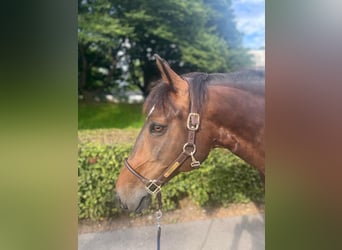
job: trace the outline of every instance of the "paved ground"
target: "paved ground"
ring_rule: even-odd
[[[248,215],[208,220],[191,222],[166,225],[162,223],[161,250],[254,250],[265,250],[265,242],[264,215]],[[156,249],[156,226],[146,226],[148,227],[132,228],[123,230],[82,234],[78,235],[78,249],[81,250],[138,250],[151,250]]]

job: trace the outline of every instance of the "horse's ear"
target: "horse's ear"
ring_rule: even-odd
[[[175,91],[179,93],[183,93],[188,91],[188,85],[186,81],[176,73],[172,70],[168,63],[158,55],[154,53],[154,57],[156,58],[156,63],[159,70],[161,74],[161,76],[164,82],[171,85],[175,90]]]

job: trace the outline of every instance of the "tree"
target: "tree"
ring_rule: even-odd
[[[117,54],[122,45],[122,39],[128,34],[132,32],[132,28],[122,25],[119,19],[115,18],[115,6],[111,5],[108,0],[78,0],[78,39],[79,61],[79,87],[85,95],[89,94],[91,96],[113,84],[114,77],[118,77],[116,72]],[[105,69],[109,72],[105,75],[98,69]]]
[[[148,94],[150,83],[160,77],[154,62],[153,54],[157,53],[166,59],[177,72],[182,73],[193,71],[220,72],[231,71],[249,64],[250,60],[246,52],[241,46],[242,36],[237,30],[233,18],[233,14],[230,8],[231,0],[200,1],[196,0],[163,0],[153,1],[137,0],[133,1],[125,0],[81,0],[79,4],[79,40],[80,62],[79,66],[80,78],[80,88],[97,89],[115,85],[115,80],[122,79],[139,88],[146,95]],[[96,76],[92,68],[108,68],[108,77]],[[102,87],[98,82],[102,81]]]

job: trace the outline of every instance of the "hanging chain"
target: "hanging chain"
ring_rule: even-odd
[[[159,209],[156,213],[156,217],[157,227],[160,228],[161,226],[160,222],[162,217],[162,211],[160,210]]]

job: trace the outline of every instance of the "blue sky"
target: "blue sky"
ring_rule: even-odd
[[[253,49],[257,49],[265,46],[265,0],[232,0],[232,7],[234,11],[236,19],[237,28],[244,34],[243,41],[243,46],[247,48]]]

